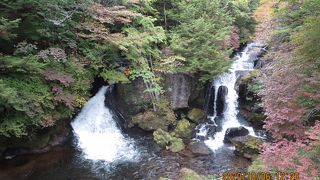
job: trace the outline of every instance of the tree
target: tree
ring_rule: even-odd
[[[205,81],[211,79],[216,75],[223,73],[228,69],[231,62],[228,57],[231,52],[223,48],[224,41],[227,35],[231,34],[232,18],[226,13],[226,9],[222,7],[219,0],[210,1],[208,0],[200,0],[192,1],[183,0],[173,2],[173,8],[170,13],[171,19],[175,19],[179,23],[173,30],[170,36],[170,45],[176,55],[184,57],[186,60],[185,65],[179,69],[181,72],[190,73],[199,73],[202,81]]]
[[[142,78],[146,86],[145,92],[149,93],[152,101],[154,111],[158,110],[157,109],[157,104],[160,100],[160,95],[163,91],[159,83],[160,79],[156,77],[154,66],[155,61],[159,61],[161,59],[160,55],[160,51],[157,45],[165,42],[166,36],[164,31],[162,27],[158,26],[154,26],[155,19],[148,17],[142,16],[135,19],[136,26],[129,27],[124,30],[127,34],[120,46],[120,48],[123,52],[126,57],[130,60],[130,69],[132,69],[130,78],[133,79],[140,77]]]

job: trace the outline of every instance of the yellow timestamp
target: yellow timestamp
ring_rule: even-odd
[[[266,172],[258,172],[252,171],[254,172],[224,172],[223,175],[222,180],[299,180],[299,174],[296,172],[278,172],[274,173]]]

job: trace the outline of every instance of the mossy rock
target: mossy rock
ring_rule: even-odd
[[[120,110],[126,115],[134,115],[144,111],[152,107],[152,104],[148,93],[144,93],[145,87],[144,83],[143,83],[142,79],[138,78],[131,83],[121,84],[117,84],[116,92],[117,94],[117,100],[119,101],[118,105]]]
[[[198,174],[194,171],[190,169],[186,168],[182,168],[180,171],[179,175],[179,179],[184,180],[203,180],[206,178]]]
[[[139,126],[142,129],[146,131],[153,131],[160,128],[160,129],[167,130],[169,125],[173,123],[174,123],[175,120],[168,119],[164,116],[160,115],[157,113],[150,111],[146,111],[148,112],[141,113],[134,116],[132,118],[131,122],[129,123],[129,127],[133,127],[135,125]]]
[[[205,120],[205,115],[206,117],[205,111],[201,110],[203,109],[194,108],[190,111],[189,111],[187,116],[189,120],[190,119],[193,122],[197,124],[203,123]]]
[[[170,135],[171,134],[161,129],[157,129],[157,130],[153,132],[154,140],[158,145],[162,147],[166,147],[171,141],[172,140],[172,136]]]
[[[185,146],[182,139],[181,138],[173,137],[170,143],[170,146],[167,146],[167,150],[168,149],[173,152],[179,152],[183,150],[184,150]]]
[[[235,153],[240,156],[242,156],[249,159],[252,159],[258,155],[259,155],[260,151],[260,146],[263,142],[262,140],[256,137],[249,135],[245,136],[237,137],[231,139],[232,144],[236,145],[235,146]]]
[[[176,129],[175,127],[174,132],[178,137],[185,138],[190,137],[192,134],[194,127],[195,129],[195,125],[194,123],[190,123],[188,120],[184,119],[183,119],[177,122],[177,124]]]
[[[178,152],[182,151],[185,147],[185,146],[182,139],[177,137],[176,138],[174,133],[171,133],[171,134],[161,129],[157,129],[153,134],[154,138],[154,140],[157,144],[163,148],[165,148],[173,152]]]

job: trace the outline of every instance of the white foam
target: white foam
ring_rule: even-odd
[[[85,159],[95,160],[93,161],[102,160],[108,162],[113,162],[119,160],[133,160],[137,156],[137,152],[134,147],[131,139],[125,137],[117,126],[112,114],[109,109],[105,105],[105,94],[109,88],[105,86],[100,89],[98,93],[87,102],[78,115],[71,124],[75,135],[78,141],[78,147],[83,151]]]
[[[254,62],[251,62],[249,56],[248,51],[253,44],[249,44],[241,54],[237,56],[229,71],[230,72],[225,73],[214,80],[215,92],[217,97],[218,88],[221,86],[225,86],[228,88],[228,92],[226,96],[226,108],[223,115],[222,120],[221,118],[222,124],[222,131],[216,133],[214,138],[210,138],[204,142],[210,149],[214,151],[220,148],[224,145],[223,141],[226,130],[229,128],[242,126],[249,130],[249,134],[255,136],[253,128],[244,125],[240,123],[237,117],[238,111],[238,94],[235,88],[235,86],[237,79],[236,71],[252,71],[254,67]]]

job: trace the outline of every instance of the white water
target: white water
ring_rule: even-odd
[[[255,136],[255,134],[252,127],[246,126],[240,123],[237,117],[238,111],[238,95],[235,89],[235,85],[237,80],[237,76],[236,71],[252,71],[254,66],[254,62],[250,62],[248,51],[254,44],[249,44],[244,50],[241,54],[236,56],[236,59],[228,72],[220,76],[214,80],[213,84],[215,87],[215,97],[217,97],[218,88],[221,86],[225,86],[228,88],[228,92],[226,96],[226,104],[222,119],[222,131],[216,133],[214,138],[210,138],[204,142],[210,149],[214,151],[218,149],[224,145],[223,141],[226,130],[229,128],[242,126],[249,130],[249,134]],[[199,134],[196,134],[202,136],[207,134],[205,126],[201,126]],[[211,121],[214,121],[216,114],[211,118]]]
[[[123,135],[120,130],[117,126],[112,114],[109,109],[105,105],[105,95],[109,88],[105,86],[100,89],[98,93],[87,102],[79,114],[74,120],[71,124],[78,141],[78,147],[84,152],[84,158],[96,161],[101,160],[107,162],[113,162],[121,160],[127,161],[133,160],[137,155],[137,153],[133,146],[133,141]]]

